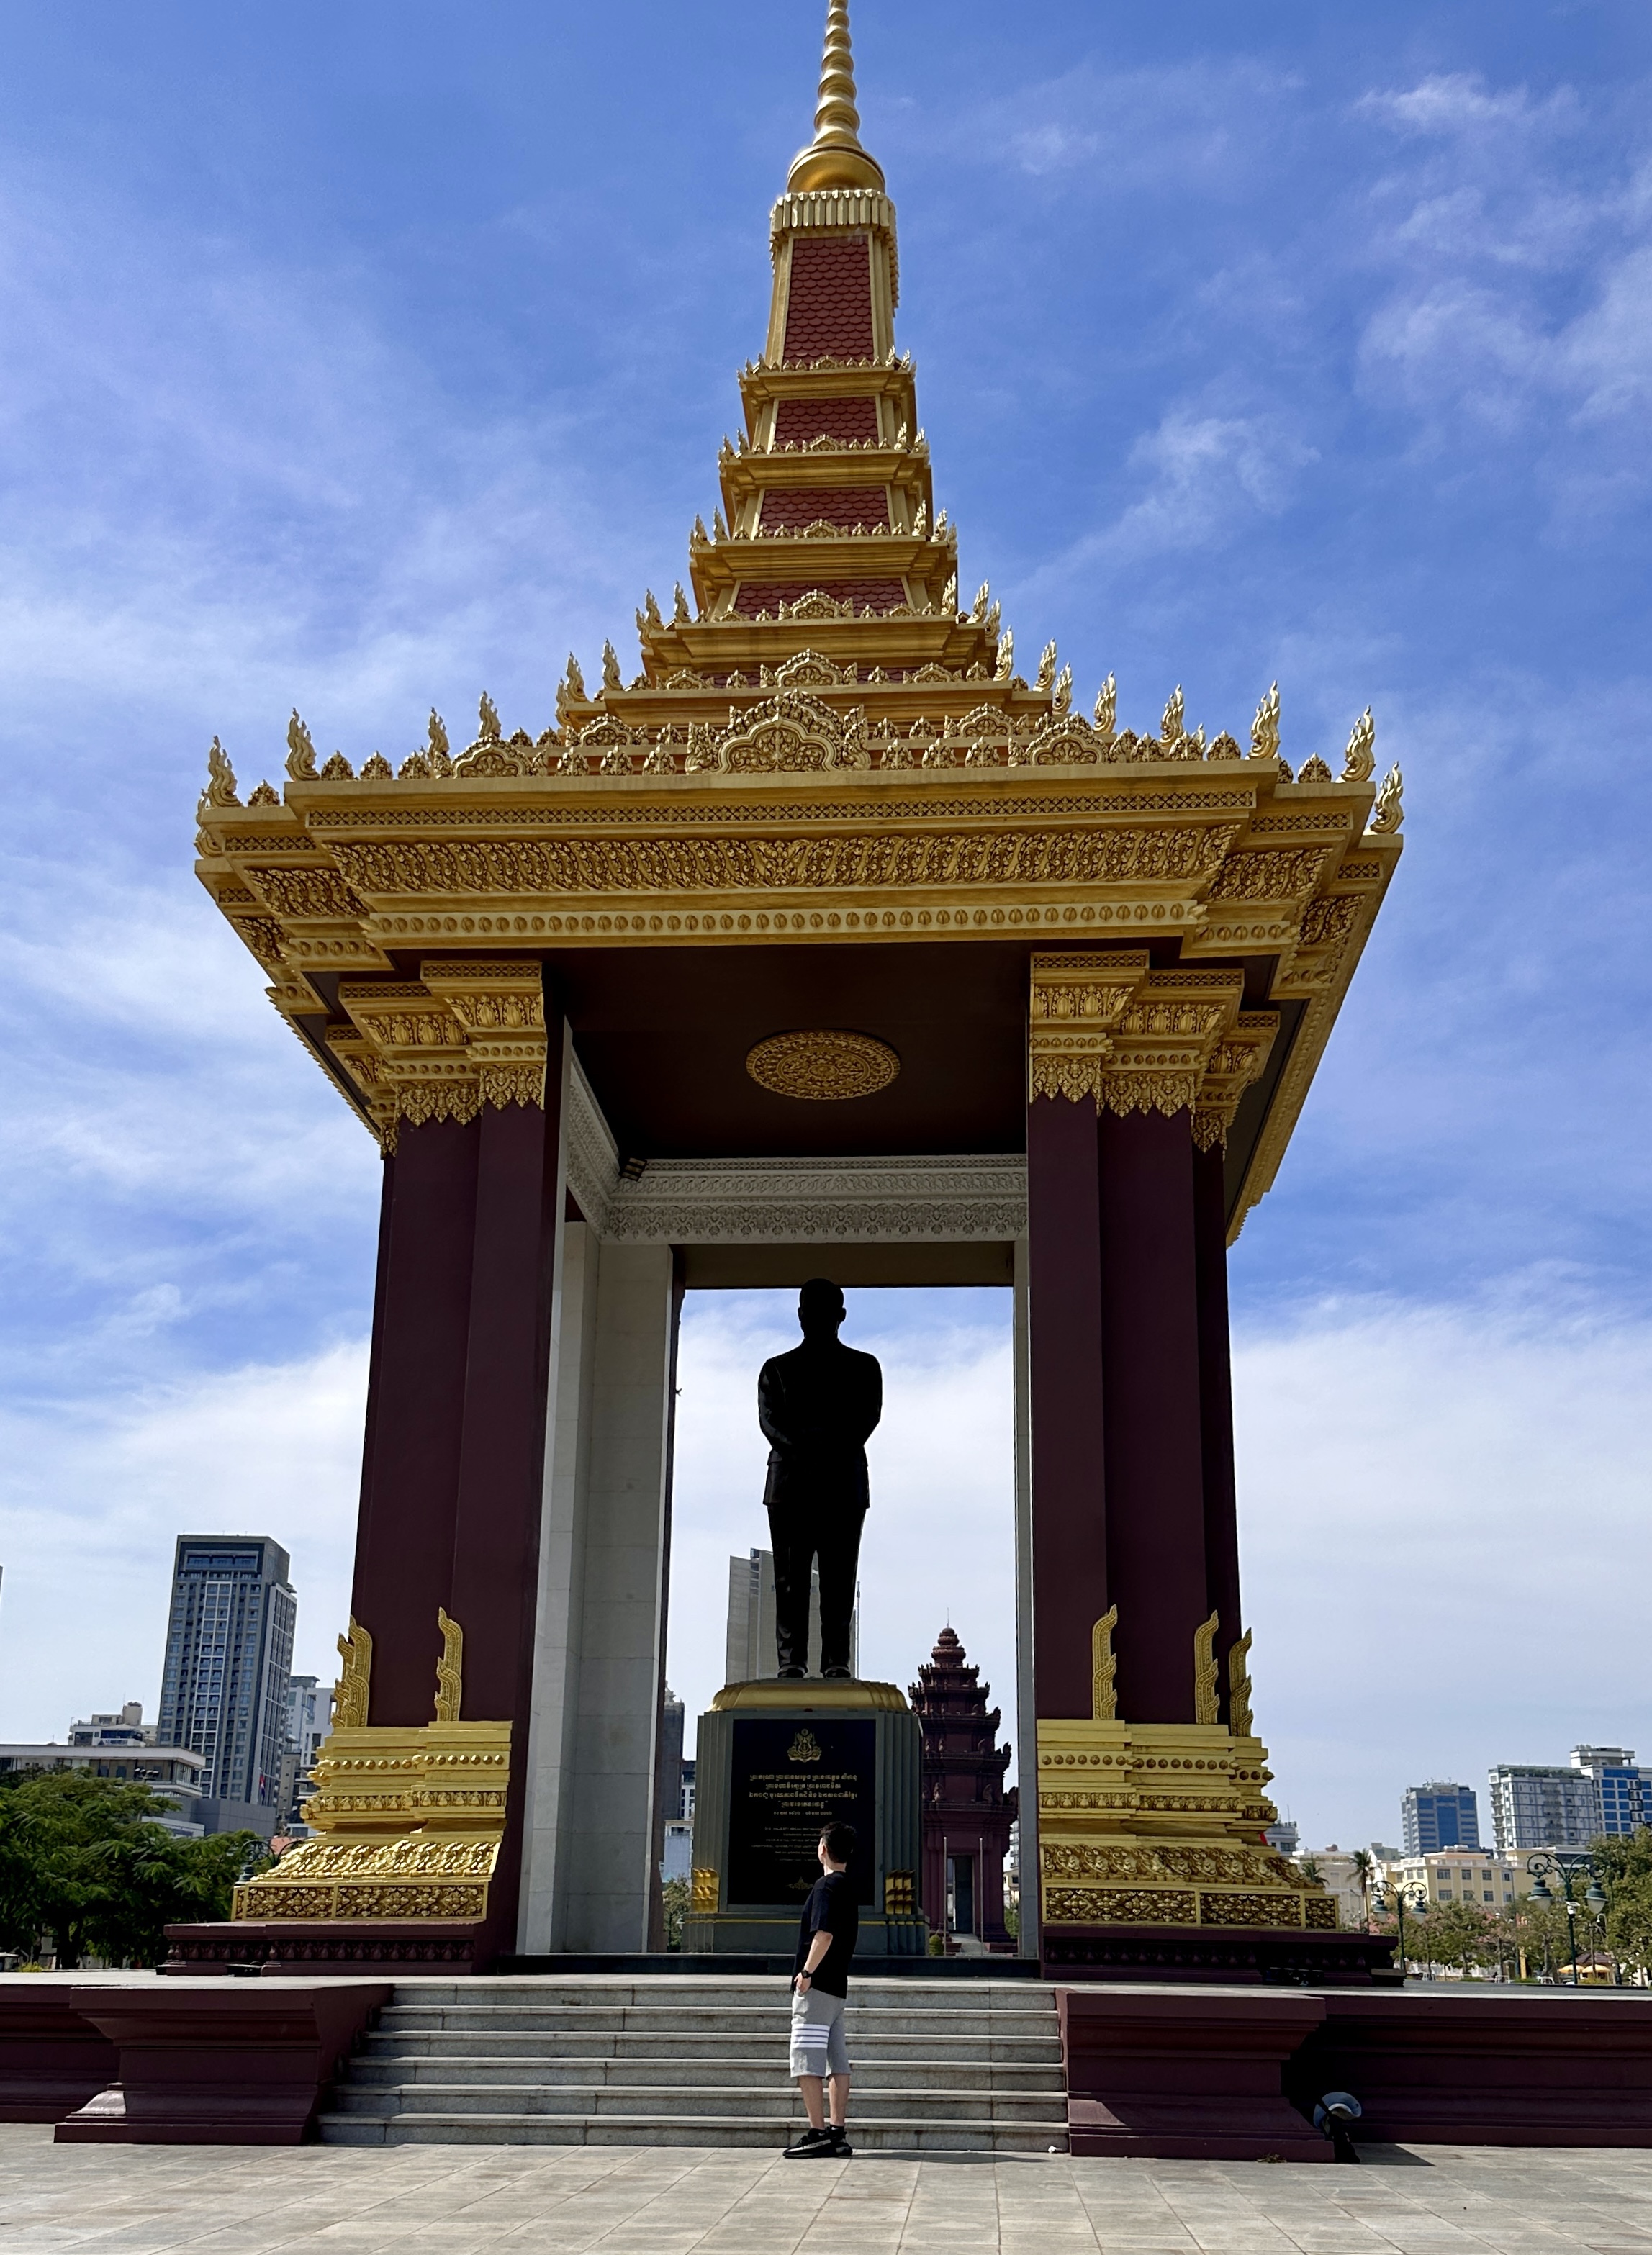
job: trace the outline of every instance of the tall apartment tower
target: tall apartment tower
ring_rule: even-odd
[[[287,1728],[287,1696],[296,1615],[288,1553],[268,1537],[185,1535],[178,1537],[158,1722],[159,1741],[203,1756],[199,1815],[209,1832],[250,1828],[269,1837],[283,1816],[280,1795]]]
[[[1600,1830],[1599,1789],[1594,1778],[1582,1767],[1502,1764],[1489,1772],[1497,1847],[1505,1854],[1530,1848],[1586,1847]]]
[[[1449,1848],[1480,1848],[1477,1796],[1472,1788],[1452,1782],[1435,1781],[1406,1789],[1402,1803],[1403,1848],[1408,1856],[1433,1853]]]

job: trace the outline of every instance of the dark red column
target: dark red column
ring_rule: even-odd
[[[1228,1654],[1243,1630],[1240,1592],[1227,1261],[1227,1212],[1224,1150],[1220,1143],[1194,1155],[1194,1200],[1199,1322],[1206,1609],[1220,1616],[1215,1644],[1223,1717],[1228,1716]]]
[[[1131,1723],[1190,1723],[1194,1720],[1194,1637],[1206,1617],[1200,1372],[1191,1113],[1184,1109],[1169,1117],[1157,1112],[1102,1114],[1100,1131],[1102,1338],[1105,1366],[1108,1587],[1120,1614],[1115,1640],[1119,1717]]]
[[[1092,1712],[1092,1631],[1108,1607],[1107,1505],[1102,1404],[1101,1268],[1097,1115],[1093,1099],[1037,1096],[1028,1111],[1029,1278],[1035,1697],[1040,1718],[1088,1718]]]
[[[557,1220],[558,1075],[548,1074],[548,1106],[489,1106],[482,1114],[461,1451],[453,1537],[448,1613],[464,1632],[462,1719],[511,1722],[512,1738],[505,1837],[489,1899],[489,1921],[511,1947],[516,1923],[522,1809],[524,1805],[548,1404],[552,1276]],[[548,1028],[550,1056],[561,1056],[560,1025]]]
[[[447,1604],[454,1514],[461,1451],[481,1122],[432,1121],[401,1127],[396,1155],[386,1162],[362,1484],[351,1611],[374,1639],[369,1719],[376,1725],[421,1725],[432,1719],[440,1639],[436,1624],[438,1605]]]

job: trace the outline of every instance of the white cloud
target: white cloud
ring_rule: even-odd
[[[1480,74],[1433,74],[1406,90],[1368,93],[1357,108],[1400,130],[1436,137],[1487,134],[1502,140],[1517,134],[1528,146],[1533,132],[1575,130],[1582,122],[1578,100],[1571,88],[1561,86],[1543,100],[1535,102],[1524,86],[1490,91]]]
[[[1644,472],[1616,453],[1605,475],[1588,433],[1641,411],[1652,383],[1652,266],[1645,162],[1563,86],[1538,102],[1522,88],[1491,89],[1476,77],[1429,78],[1408,91],[1368,95],[1357,109],[1405,136],[1416,153],[1367,191],[1374,224],[1364,256],[1395,277],[1388,296],[1367,313],[1358,352],[1361,379],[1373,396],[1402,402],[1436,446],[1466,425],[1532,446],[1532,468],[1549,488],[1561,517],[1572,517],[1638,489]],[[1590,124],[1603,144],[1600,160],[1580,177],[1564,139]]]
[[[1351,1302],[1304,1311],[1287,1327],[1240,1334],[1235,1359],[1243,1560],[1261,1728],[1273,1752],[1277,1795],[1315,1841],[1394,1838],[1403,1787],[1440,1774],[1476,1786],[1486,1815],[1485,1771],[1495,1760],[1561,1762],[1577,1740],[1637,1744],[1652,1757],[1652,1705],[1644,1669],[1644,1602],[1652,1562],[1652,1447],[1643,1412],[1652,1379],[1652,1328],[1572,1305],[1552,1286],[1530,1303],[1438,1308]]]
[[[14,1406],[0,1420],[0,1458],[6,1466],[0,1512],[0,1738],[32,1742],[63,1736],[71,1718],[140,1697],[151,1719],[158,1702],[174,1536],[182,1532],[269,1534],[290,1551],[299,1605],[297,1668],[331,1678],[334,1640],[346,1619],[359,1482],[367,1355],[362,1343],[344,1343],[289,1366],[254,1366],[117,1398]]]

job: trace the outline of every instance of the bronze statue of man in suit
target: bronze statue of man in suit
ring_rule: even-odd
[[[803,1345],[763,1363],[758,1380],[759,1423],[770,1445],[765,1495],[775,1570],[777,1660],[781,1677],[806,1675],[812,1567],[819,1558],[822,1675],[847,1679],[859,1542],[870,1494],[864,1444],[882,1417],[882,1373],[876,1358],[842,1345],[837,1335],[847,1310],[838,1285],[817,1277],[802,1285],[798,1307]]]

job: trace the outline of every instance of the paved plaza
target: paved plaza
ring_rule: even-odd
[[[1360,2168],[1070,2160],[1067,2156],[919,2160],[885,2155],[801,2165],[761,2153],[659,2148],[383,2148],[55,2147],[49,2127],[0,2125],[0,2255],[46,2255],[82,2249],[102,2255],[372,2255],[379,2249],[456,2255],[496,2249],[559,2255],[894,2255],[917,2249],[967,2255],[1077,2255],[1116,2249],[1135,2255],[1328,2255],[1587,2250],[1597,2255],[1652,2255],[1652,2153],[1375,2147]]]

